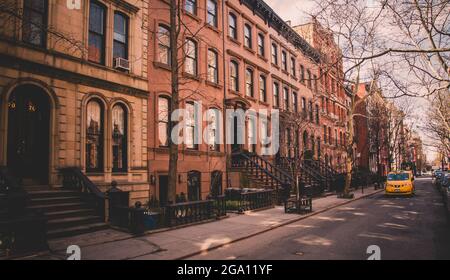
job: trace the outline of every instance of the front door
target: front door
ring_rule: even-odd
[[[164,207],[167,206],[168,202],[168,176],[166,175],[162,175],[160,176],[159,177],[159,197],[160,207]]]
[[[50,108],[48,95],[40,89],[31,85],[25,85],[18,88],[12,93],[8,101],[8,152],[7,156],[8,168],[19,178],[42,184],[48,183],[49,163],[49,134]]]

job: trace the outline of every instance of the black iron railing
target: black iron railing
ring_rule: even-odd
[[[96,209],[99,215],[104,218],[105,216],[105,195],[78,167],[67,167],[60,170],[62,174],[63,178],[63,188],[78,191],[82,193],[84,198],[92,207]]]
[[[229,189],[226,193],[225,201],[226,199],[227,210],[241,212],[255,210],[274,206],[274,190],[263,190],[244,192],[240,190]]]
[[[165,221],[166,226],[170,227],[189,224],[215,218],[214,211],[214,200],[206,200],[204,201],[198,201],[181,203],[173,204],[166,206],[164,211]]]

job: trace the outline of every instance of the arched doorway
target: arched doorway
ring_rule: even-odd
[[[23,85],[16,88],[10,95],[8,101],[8,122],[7,155],[7,164],[9,169],[19,178],[24,179],[23,183],[38,184],[43,184],[48,183],[49,165],[49,135],[50,113],[50,102],[49,97],[45,91],[38,87],[33,85]]]

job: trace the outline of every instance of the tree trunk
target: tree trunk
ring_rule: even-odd
[[[353,147],[354,131],[353,127],[354,125],[353,114],[353,110],[349,110],[348,119],[348,128],[347,141],[348,145],[347,150],[347,157],[345,167],[346,165],[346,174],[345,185],[343,193],[344,197],[348,196],[350,192],[351,182],[352,178],[353,156]]]
[[[170,119],[169,140],[169,158],[168,191],[168,203],[175,203],[176,197],[177,175],[178,148],[177,144],[173,142],[171,135],[172,128],[176,125],[176,120],[171,120],[170,116],[173,111],[179,109],[179,78],[178,45],[178,30],[177,17],[178,9],[177,0],[170,0],[170,22],[171,30],[170,34],[171,54],[171,102],[169,118]]]

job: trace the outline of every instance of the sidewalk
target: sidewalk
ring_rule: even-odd
[[[66,259],[66,248],[70,245],[78,245],[81,249],[81,259],[109,259],[113,260],[128,259],[151,260],[182,259],[247,238],[254,236],[273,229],[308,217],[371,195],[383,191],[370,188],[364,189],[364,194],[359,190],[354,192],[356,198],[349,200],[336,198],[336,195],[318,198],[313,200],[313,212],[307,215],[289,214],[284,214],[284,208],[280,206],[266,210],[254,212],[248,212],[243,215],[233,214],[228,218],[212,222],[149,234],[139,237],[135,237],[130,234],[110,229],[93,233],[85,234],[70,238],[66,238],[49,241],[50,253],[28,257],[24,259]]]

